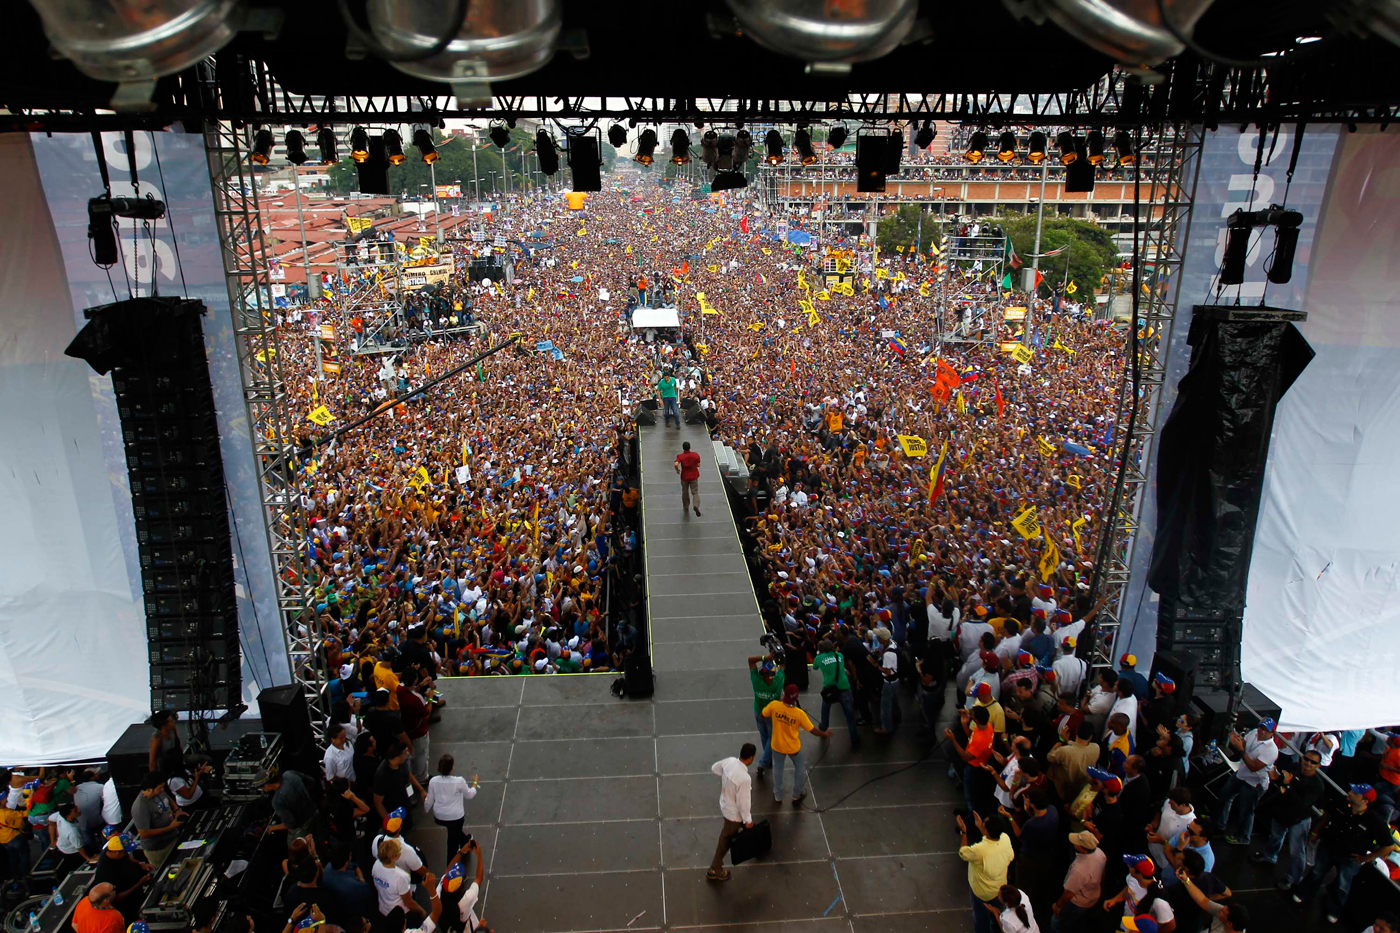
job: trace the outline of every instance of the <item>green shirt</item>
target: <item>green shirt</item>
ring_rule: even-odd
[[[675,380],[668,376],[662,378],[658,383],[658,388],[662,398],[673,398],[677,397],[677,386]]]
[[[581,670],[581,663],[579,657],[571,651],[570,658],[561,658],[556,661],[556,665],[561,673],[579,673]]]
[[[761,713],[767,704],[775,700],[780,700],[785,684],[785,673],[780,667],[774,671],[771,683],[765,682],[756,668],[750,671],[755,703],[755,712]]]
[[[839,652],[834,651],[818,654],[814,660],[814,666],[823,676],[823,687],[834,686],[841,690],[846,690],[850,689],[849,681],[842,656]]]

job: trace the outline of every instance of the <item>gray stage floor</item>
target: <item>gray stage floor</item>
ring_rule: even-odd
[[[701,929],[904,931],[971,928],[965,867],[957,858],[951,813],[955,799],[942,762],[933,760],[871,785],[826,814],[774,805],[770,779],[754,785],[754,810],[772,821],[775,848],[766,858],[734,868],[732,880],[719,885],[704,879],[721,824],[718,809],[719,783],[709,766],[757,737],[745,658],[759,653],[760,617],[707,434],[701,427],[643,429],[641,441],[645,535],[656,693],[649,701],[616,700],[608,693],[613,675],[460,679],[442,683],[450,703],[431,735],[431,757],[450,751],[461,774],[480,773],[483,790],[468,806],[468,830],[481,840],[489,871],[481,913],[500,933],[579,933],[583,931]],[[917,761],[927,748],[916,738],[917,714],[908,703],[901,732],[885,740],[865,730],[863,750],[852,754],[843,724],[832,740],[806,739],[812,780],[806,807],[820,809],[869,779]],[[671,464],[685,439],[702,455],[701,518],[680,516],[678,483]],[[444,831],[432,825],[412,832],[431,868],[443,865]],[[815,719],[821,703],[812,688],[803,703]]]

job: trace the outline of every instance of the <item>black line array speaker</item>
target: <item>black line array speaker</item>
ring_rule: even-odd
[[[1197,659],[1191,652],[1157,650],[1154,655],[1151,672],[1154,677],[1160,671],[1174,682],[1175,689],[1172,695],[1177,715],[1185,713],[1190,709],[1195,690]]]
[[[656,423],[656,417],[654,408],[650,408],[643,404],[639,404],[634,411],[633,416],[636,423],[642,426],[654,426]]]
[[[239,635],[222,458],[201,322],[206,307],[198,301],[156,297],[132,299],[87,310],[88,323],[64,352],[87,362],[99,373],[111,372],[129,474],[147,624],[152,709],[198,712],[226,710],[239,701],[241,690]]]
[[[261,690],[257,697],[263,731],[281,733],[283,738],[282,767],[312,774],[318,773],[316,739],[302,688],[295,683]]]

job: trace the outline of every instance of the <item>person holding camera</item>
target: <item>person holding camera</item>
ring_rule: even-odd
[[[463,845],[457,850],[447,868],[439,885],[441,902],[448,917],[444,928],[452,933],[491,933],[490,929],[480,920],[474,909],[479,899],[484,876],[484,860],[481,854],[480,843],[468,834]],[[466,885],[467,863],[474,857],[476,863],[474,880]]]
[[[747,659],[754,696],[755,718],[760,741],[758,746],[761,750],[756,775],[761,779],[765,770],[772,767],[772,752],[771,743],[772,727],[771,720],[764,717],[764,709],[771,703],[782,698],[785,685],[784,672],[775,665],[776,651],[771,651],[766,655],[752,656]],[[771,635],[760,639],[766,646]]]

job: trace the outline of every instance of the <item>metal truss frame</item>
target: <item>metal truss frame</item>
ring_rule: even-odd
[[[280,622],[289,658],[292,681],[301,687],[314,725],[329,718],[325,689],[327,681],[320,623],[310,608],[310,588],[303,556],[309,525],[301,500],[290,407],[279,342],[276,314],[272,307],[267,247],[260,222],[257,192],[249,160],[249,128],[225,120],[206,122],[204,138],[213,195],[215,218],[222,252],[250,440],[256,466]],[[207,91],[215,96],[219,92],[211,78]]]
[[[1166,383],[1168,355],[1177,314],[1180,285],[1205,132],[1200,124],[1179,124],[1163,127],[1159,156],[1149,176],[1140,179],[1143,190],[1165,192],[1156,204],[1144,200],[1142,234],[1138,252],[1140,298],[1135,326],[1139,327],[1140,376],[1138,397],[1133,398],[1130,370],[1131,361],[1126,359],[1115,424],[1120,430],[1127,424],[1130,404],[1138,406],[1134,431],[1126,453],[1119,447],[1112,462],[1117,465],[1125,455],[1127,465],[1117,507],[1106,509],[1095,536],[1095,554],[1104,536],[1108,535],[1107,560],[1101,570],[1097,594],[1106,600],[1094,623],[1098,633],[1092,665],[1116,667],[1117,643],[1135,547],[1139,544],[1137,529],[1150,463],[1156,452],[1157,415]],[[1147,263],[1153,264],[1153,274],[1144,274]]]
[[[486,120],[510,117],[555,121],[573,126],[590,120],[635,118],[644,123],[682,122],[722,113],[728,122],[742,120],[757,124],[836,121],[880,125],[917,120],[938,120],[989,127],[1098,127],[1202,123],[1212,129],[1222,123],[1336,122],[1350,124],[1400,122],[1400,103],[1370,100],[1317,100],[1308,82],[1286,68],[1233,68],[1180,57],[1161,67],[1162,79],[1151,86],[1124,79],[1128,73],[1116,68],[1087,88],[1040,93],[952,92],[928,95],[870,93],[832,94],[822,99],[775,99],[736,97],[689,98],[497,96],[485,107],[461,107],[444,84],[442,95],[397,95],[381,97],[294,94],[281,87],[265,61],[233,55],[217,62],[222,84],[234,90],[215,104],[192,93],[188,72],[167,81],[149,111],[112,113],[93,108],[26,107],[15,103],[0,118],[0,131],[76,131],[162,128],[177,120],[225,120],[276,125],[323,123],[411,124],[433,118]]]

